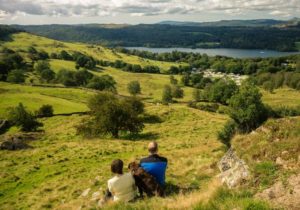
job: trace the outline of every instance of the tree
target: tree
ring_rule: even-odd
[[[142,103],[137,98],[125,99],[119,98],[115,95],[111,93],[107,92],[102,92],[94,96],[89,100],[88,105],[90,112],[90,118],[84,121],[77,127],[77,131],[82,134],[89,137],[110,134],[115,138],[118,138],[121,131],[125,132],[136,133],[142,131],[144,125],[139,115],[144,112],[144,107]]]
[[[74,76],[74,72],[66,70],[67,69],[61,69],[56,75],[56,81],[65,85],[66,86],[76,86],[76,83],[73,77]]]
[[[23,71],[21,70],[13,70],[9,72],[7,76],[7,82],[16,83],[23,83],[25,80],[25,76]]]
[[[171,103],[173,102],[172,97],[172,90],[170,85],[165,85],[163,90],[162,99],[162,103],[165,104]]]
[[[234,81],[230,80],[228,80],[220,79],[208,87],[207,87],[205,91],[207,92],[208,100],[212,102],[217,102],[223,104],[227,104],[228,101],[238,88]]]
[[[274,82],[270,80],[263,83],[263,89],[264,89],[269,92],[272,93],[273,93],[274,89]]]
[[[104,75],[100,76],[93,76],[93,77],[89,82],[86,87],[89,88],[103,91],[103,90],[115,92],[116,90],[115,84],[116,84],[115,80],[109,75]]]
[[[128,83],[127,88],[128,92],[132,95],[134,95],[134,96],[141,93],[141,89],[140,84],[138,81],[130,81],[132,82]]]
[[[258,88],[251,83],[247,82],[247,83],[242,84],[237,94],[233,95],[229,102],[230,111],[229,112],[230,117],[232,118],[237,125],[237,128],[242,132],[249,132],[253,129],[257,128],[260,124],[266,120],[268,116],[268,112],[261,99],[262,96]]]
[[[194,89],[193,92],[193,97],[194,101],[198,102],[199,101],[201,100],[201,91],[198,89]]]
[[[41,117],[49,117],[53,116],[53,107],[51,105],[45,104],[46,105],[42,105],[39,109],[39,110],[36,111],[36,116]]]
[[[184,94],[184,92],[182,88],[180,86],[176,85],[172,85],[171,87],[172,95],[173,98],[183,98]]]
[[[228,121],[227,121],[222,130],[218,132],[218,139],[229,148],[231,144],[230,142],[235,133],[235,129],[236,125],[234,121],[230,120]]]
[[[79,86],[83,86],[87,85],[88,81],[93,78],[93,74],[88,71],[84,69],[85,70],[80,70],[75,72],[73,76],[74,79],[76,84]]]
[[[60,59],[65,60],[73,60],[73,57],[67,52],[68,51],[62,50],[58,56]]]
[[[170,84],[175,85],[177,85],[178,81],[173,75],[170,75]]]
[[[49,82],[55,78],[55,72],[50,69],[46,69],[42,71],[40,75],[42,79],[46,81],[47,82]]]
[[[50,69],[50,65],[48,61],[41,60],[37,61],[34,65],[34,69],[37,73],[41,74],[44,70],[46,70]]]
[[[189,86],[190,79],[190,75],[188,73],[184,73],[182,77],[181,78],[181,83],[185,86]]]
[[[8,115],[8,119],[12,124],[17,126],[21,128],[22,131],[36,131],[38,127],[42,126],[43,124],[37,121],[34,115],[26,110],[22,103],[19,103],[18,107],[10,108]]]

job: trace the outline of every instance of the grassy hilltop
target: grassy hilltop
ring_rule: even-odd
[[[229,118],[224,114],[203,111],[187,107],[187,103],[192,99],[193,87],[183,87],[185,96],[175,104],[165,105],[157,103],[161,98],[163,86],[169,83],[169,75],[127,72],[111,67],[99,67],[98,71],[89,71],[96,75],[109,74],[116,80],[118,94],[128,97],[127,84],[131,81],[136,80],[140,82],[142,90],[141,97],[145,103],[146,114],[157,116],[161,119],[146,123],[144,131],[136,136],[123,136],[119,139],[107,138],[99,138],[87,139],[77,134],[75,128],[85,116],[76,115],[66,116],[57,116],[40,119],[43,124],[44,133],[40,139],[30,142],[32,149],[16,151],[8,151],[0,150],[0,209],[80,209],[96,209],[96,202],[90,200],[92,193],[100,189],[105,191],[107,180],[111,177],[110,164],[113,159],[118,158],[123,159],[126,165],[130,161],[147,155],[146,148],[149,141],[156,140],[160,147],[160,153],[169,159],[169,164],[167,172],[167,183],[169,195],[165,198],[155,198],[147,199],[130,204],[107,205],[108,209],[224,209],[269,209],[269,205],[252,197],[258,191],[255,186],[238,190],[229,191],[219,183],[215,176],[219,173],[216,164],[226,151],[225,146],[217,140],[217,134]],[[34,111],[43,104],[51,104],[54,109],[54,114],[58,114],[87,111],[87,99],[97,91],[84,88],[66,88],[61,85],[54,87],[31,86],[27,78],[25,84],[13,84],[5,82],[0,82],[0,118],[4,118],[7,113],[7,108],[15,106],[21,101],[29,110]],[[96,58],[109,61],[122,60],[134,64],[159,66],[164,72],[171,66],[180,65],[177,63],[156,61],[120,53],[101,46],[61,42],[25,33],[12,34],[12,41],[1,44],[18,52],[26,58],[25,50],[31,46],[49,53],[64,50],[69,52],[78,51]],[[275,90],[273,94],[263,91],[263,101],[273,107],[279,106],[283,103],[293,107],[300,104],[300,91],[284,88]],[[246,157],[247,150],[239,150],[240,154],[245,154],[246,160],[251,163],[256,140],[263,136],[260,132],[253,144],[250,140],[251,135],[237,136],[233,142],[235,147],[239,147],[243,138],[247,139],[249,149],[251,153]],[[299,129],[289,124],[286,129],[295,130],[292,135],[286,135],[284,148],[289,151],[300,145],[294,140],[299,138]],[[57,73],[62,67],[76,72],[75,62],[51,59],[50,64],[52,69]],[[88,188],[92,189],[86,198],[80,195]],[[8,131],[9,135],[18,132],[17,127],[13,127]],[[280,126],[281,121],[268,121],[266,125],[275,124]],[[294,117],[292,121],[299,124],[299,117]],[[271,144],[270,148],[277,148],[279,144]],[[260,161],[265,161],[262,155]]]

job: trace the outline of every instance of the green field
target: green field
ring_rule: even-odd
[[[135,136],[125,135],[118,139],[100,137],[91,139],[84,138],[76,133],[76,127],[86,117],[74,114],[70,116],[57,116],[38,119],[45,125],[41,128],[44,133],[39,139],[30,142],[31,149],[15,151],[8,151],[0,150],[0,209],[96,209],[96,202],[90,200],[93,192],[105,190],[107,181],[112,175],[110,171],[110,164],[113,159],[120,158],[125,161],[125,165],[133,160],[138,160],[147,154],[146,149],[149,142],[154,140],[159,143],[160,153],[168,158],[169,162],[167,173],[167,189],[169,193],[166,198],[149,198],[129,204],[109,204],[106,209],[225,209],[263,209],[256,206],[268,206],[254,199],[249,189],[241,189],[229,191],[222,187],[216,176],[219,172],[216,164],[226,150],[225,146],[217,140],[217,132],[222,128],[229,117],[223,114],[202,111],[188,107],[187,103],[192,100],[193,87],[184,87],[184,98],[175,103],[163,106],[160,102],[164,85],[169,84],[169,75],[161,74],[132,73],[109,67],[101,67],[100,71],[89,71],[96,75],[110,74],[117,83],[116,87],[119,95],[128,96],[127,85],[130,81],[140,81],[142,92],[140,96],[145,104],[146,113],[160,118],[157,122],[145,123],[145,129],[141,133]],[[5,118],[9,107],[17,106],[21,101],[30,111],[34,111],[44,104],[49,104],[53,106],[55,114],[87,111],[87,100],[98,91],[82,88],[66,88],[61,85],[35,83],[41,86],[32,86],[28,80],[23,85],[0,82],[0,119]],[[71,51],[78,51],[93,56],[98,59],[113,61],[119,59],[132,64],[149,65],[158,65],[164,72],[172,65],[180,65],[176,63],[154,61],[118,53],[98,45],[88,45],[77,43],[65,43],[24,33],[13,34],[13,41],[2,44],[17,51],[22,55],[27,56],[24,52],[29,46],[33,46],[39,50],[43,49],[49,53],[64,50]],[[253,155],[259,155],[264,153],[263,149],[271,151],[278,155],[282,148],[286,148],[290,151],[299,145],[297,141],[299,130],[293,128],[292,122],[285,127],[276,129],[279,137],[285,136],[286,143],[274,143],[267,147],[270,135],[265,135],[258,129],[258,135],[254,137],[253,133],[248,135],[237,135],[234,140],[234,146],[241,147],[238,151],[252,165]],[[262,90],[263,102],[275,108],[282,105],[295,106],[300,105],[300,91],[284,88],[275,90],[272,94]],[[51,59],[50,64],[52,69],[57,73],[62,68],[75,71],[75,62]],[[270,120],[264,125],[271,129],[280,125],[281,121]],[[82,192],[88,188],[92,188],[87,197],[81,197]],[[12,134],[20,131],[13,126],[7,133]],[[299,119],[293,117],[295,124],[299,124]],[[254,153],[262,145],[259,154]],[[247,145],[243,145],[243,139],[247,140]],[[34,74],[28,73],[31,77],[36,78]],[[285,133],[285,129],[289,131],[289,135]],[[272,156],[272,161],[277,159]],[[179,80],[181,76],[175,76]]]
[[[3,46],[7,47],[14,50],[21,52],[27,51],[28,47],[32,46],[39,50],[43,50],[50,54],[51,52],[58,53],[62,50],[65,50],[70,53],[77,51],[87,55],[93,56],[95,58],[101,60],[113,61],[118,60],[122,60],[128,63],[133,64],[140,64],[141,66],[154,65],[160,67],[164,71],[168,70],[172,66],[178,66],[178,63],[165,62],[157,61],[141,58],[136,56],[119,53],[99,45],[90,45],[78,43],[70,43],[57,41],[50,39],[30,34],[26,33],[12,34],[12,41],[3,43]]]
[[[0,82],[0,94],[1,98],[0,107],[0,117],[5,117],[7,112],[7,108],[16,106],[21,102],[31,111],[37,110],[41,105],[45,104],[49,104],[53,106],[55,114],[76,112],[85,111],[87,110],[86,102],[89,96],[93,94],[93,92],[89,92],[85,90],[76,89],[68,88],[56,88],[38,87],[23,85],[18,85]]]

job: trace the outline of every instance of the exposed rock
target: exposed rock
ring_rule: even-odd
[[[85,189],[81,195],[82,197],[86,197],[89,193],[91,189],[92,188],[87,188],[86,191]]]
[[[280,181],[281,182],[277,182],[269,188],[255,195],[256,198],[267,200],[276,205],[283,208],[293,210],[298,210],[300,206],[300,172],[299,174],[290,176],[287,180],[288,181],[284,184]]]
[[[92,196],[91,201],[95,201],[100,200],[102,195],[100,191],[97,191],[93,193]]]
[[[279,165],[284,165],[284,161],[281,157],[277,157],[276,160],[276,164]]]
[[[0,146],[0,149],[3,150],[17,150],[30,148],[32,147],[27,144],[27,141],[34,140],[41,134],[37,133],[19,133],[12,135],[5,135]]]
[[[219,176],[220,180],[221,178],[222,183],[226,183],[229,188],[233,188],[233,187],[237,186],[247,179],[250,175],[248,167],[245,162],[236,155],[235,151],[231,148],[230,148],[226,154],[221,159],[218,164],[218,168],[220,169],[221,173]]]

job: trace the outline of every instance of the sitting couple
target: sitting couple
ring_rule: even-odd
[[[148,146],[149,156],[140,160],[140,165],[134,162],[130,163],[128,167],[130,171],[129,173],[123,173],[123,161],[119,159],[113,161],[111,165],[111,171],[115,176],[108,181],[108,189],[106,193],[106,199],[111,198],[112,196],[113,201],[126,201],[124,202],[133,201],[136,197],[136,189],[139,188],[140,197],[144,191],[148,196],[155,195],[163,196],[163,190],[165,183],[165,173],[167,166],[167,159],[158,155],[158,146],[156,142],[151,142]]]

